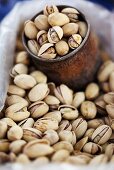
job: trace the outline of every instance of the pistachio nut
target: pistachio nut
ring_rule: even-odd
[[[48,31],[42,30],[38,32],[37,37],[37,41],[40,46],[41,46],[49,41],[48,40],[47,32]]]
[[[63,149],[56,151],[53,155],[51,159],[53,162],[61,162],[65,161],[68,157],[69,155],[69,151],[64,149]]]
[[[80,21],[77,22],[77,23],[79,26],[79,34],[84,38],[85,37],[87,33],[87,28],[88,30],[86,22]]]
[[[69,38],[68,42],[69,46],[71,49],[75,49],[78,48],[82,41],[82,37],[78,34],[74,34]]]
[[[100,82],[101,89],[106,93],[110,92],[111,90],[110,89],[109,82],[102,82],[101,84]]]
[[[56,131],[51,129],[46,131],[43,133],[43,139],[45,139],[49,140],[50,144],[51,145],[52,145],[58,142],[59,141],[59,137]]]
[[[114,92],[110,92],[103,95],[105,96],[103,98],[106,104],[113,104],[114,102]]]
[[[89,83],[91,84],[87,84],[89,85],[87,86],[85,91],[85,95],[88,100],[94,100],[97,96],[98,98],[99,92],[99,86],[95,83]]]
[[[49,94],[49,89],[47,85],[48,84],[43,83],[39,83],[39,84],[32,88],[29,92],[28,96],[30,101],[34,102],[42,100]]]
[[[67,141],[61,141],[53,145],[53,147],[55,151],[60,151],[58,150],[64,149],[70,152],[70,153],[73,152],[73,147],[71,143]]]
[[[73,120],[77,118],[79,114],[78,110],[74,107],[70,105],[61,105],[61,107],[60,105],[58,109],[61,113],[63,118],[69,120]]]
[[[34,128],[24,128],[23,131],[23,139],[28,142],[36,139],[41,139],[42,135],[42,132]]]
[[[8,92],[9,95],[17,95],[23,97],[24,97],[26,93],[25,90],[17,86],[12,84],[13,85],[9,85]]]
[[[50,28],[48,32],[48,41],[53,44],[53,43],[57,43],[58,42],[62,39],[63,35],[63,31],[61,27],[59,26],[55,26],[51,28]]]
[[[39,51],[38,56],[39,56],[46,59],[52,59],[56,57],[55,49],[53,44],[49,43],[45,43],[47,44],[42,45]]]
[[[103,64],[99,70],[98,74],[98,78],[99,82],[104,82],[108,80],[109,76],[110,75],[113,70],[114,72],[114,63],[111,61],[109,60],[107,61]]]
[[[99,145],[92,142],[89,142],[85,144],[83,148],[83,151],[94,155],[95,154],[101,153],[102,149],[103,148]]]
[[[26,90],[29,89],[30,89],[36,85],[36,81],[31,75],[21,74],[22,75],[17,75],[14,79],[14,83],[19,87]]]
[[[98,114],[102,115],[106,115],[107,114],[106,111],[106,104],[103,98],[105,96],[103,95],[99,96],[95,101],[95,103],[97,108]]]
[[[59,133],[61,131],[66,130],[70,130],[68,131],[72,130],[72,126],[68,120],[62,120],[59,125],[59,127],[57,131]]]
[[[27,38],[31,39],[35,39],[38,32],[38,30],[34,23],[35,22],[33,22],[29,20],[25,22],[24,31],[25,34]]]
[[[81,113],[84,117],[86,119],[91,119],[95,118],[95,117],[97,113],[97,109],[94,103],[90,101],[84,101],[81,105]]]
[[[33,162],[32,160],[32,164],[35,165],[44,165],[49,163],[49,159],[45,156],[43,156],[36,158]]]
[[[59,98],[54,97],[56,96],[48,95],[44,100],[47,105],[49,106],[50,110],[54,110],[58,109],[60,102],[58,99]]]
[[[3,152],[0,152],[0,164],[2,164],[10,162],[10,158],[9,155]]]
[[[114,119],[113,119],[110,117],[108,117],[109,121],[109,125],[112,129],[113,131],[114,129]],[[108,124],[107,123],[107,125],[108,125]]]
[[[109,79],[109,86],[112,92],[113,90],[114,92],[114,71],[110,74]]]
[[[30,75],[34,77],[37,83],[47,83],[47,77],[43,72],[36,70],[37,71],[33,71]]]
[[[76,142],[76,136],[74,132],[75,131],[62,130],[64,131],[60,131],[59,135],[60,141],[67,141],[74,145]]]
[[[54,26],[62,26],[68,23],[69,23],[69,19],[68,16],[62,13],[55,12],[53,13],[48,16],[48,20],[49,24],[53,27]]]
[[[56,119],[49,117],[44,117],[46,118],[41,118],[36,121],[34,125],[34,129],[35,128],[41,131],[41,132],[45,132],[45,131],[50,129],[55,130],[59,129],[58,128],[58,121]]]
[[[114,143],[114,134],[113,132],[109,140],[110,143]]]
[[[7,131],[8,128],[7,123],[1,120],[0,121],[0,139],[4,139],[6,135]]]
[[[105,151],[105,155],[107,155],[109,161],[110,161],[114,153],[114,144],[112,142],[110,145],[109,143],[106,147]]]
[[[4,117],[6,118],[2,118],[1,121],[6,123],[8,127],[8,129],[11,127],[16,125],[16,124],[12,119],[8,118]]]
[[[94,128],[88,128],[90,129],[86,129],[88,130],[86,131],[84,136],[87,137],[88,137],[89,140],[91,140],[92,135],[95,130]]]
[[[28,108],[31,114],[32,119],[33,118],[37,118],[41,117],[47,113],[49,109],[49,106],[43,101],[38,101],[34,103],[29,106],[29,108]]]
[[[87,160],[84,155],[84,158],[80,157],[80,155],[78,156],[69,156],[66,160],[65,162],[68,163],[76,165],[86,165],[88,162],[88,158]]]
[[[62,112],[58,111],[54,110],[56,111],[49,112],[42,117],[46,118],[46,117],[50,118],[48,117],[56,119],[58,122],[59,123],[60,123],[62,119],[61,113]]]
[[[11,153],[9,153],[10,162],[13,162],[13,164],[16,160],[16,153],[15,155],[12,151]]]
[[[66,41],[62,40],[60,41],[59,42],[55,44],[55,48],[58,55],[63,56],[67,54],[68,54],[69,50],[69,47]],[[62,47],[62,48],[61,49],[61,47]]]
[[[42,142],[39,142],[39,140],[33,140],[35,141],[31,141],[25,146],[23,151],[25,155],[26,154],[29,158],[37,158],[37,157],[49,155],[53,153],[54,151],[54,149],[50,146],[49,145]]]
[[[13,126],[8,130],[7,134],[7,138],[11,141],[13,141],[21,139],[23,135],[23,131],[22,128],[16,125],[17,126]]]
[[[83,103],[85,99],[85,95],[84,92],[78,92],[74,94],[74,96],[73,100],[72,105],[77,108],[82,104],[82,101]]]
[[[26,103],[25,107],[26,106],[29,106],[27,104],[27,100],[26,100],[20,96],[16,95],[10,95],[12,96],[8,96],[6,99],[6,102],[8,106],[10,106],[17,103]]]
[[[54,95],[54,90],[56,86],[55,85],[53,82],[49,82],[48,85],[48,87],[50,91],[50,95]]]
[[[11,152],[12,152],[16,154],[17,154],[21,153],[23,148],[26,144],[26,141],[24,140],[16,140],[12,142],[11,142],[9,146],[10,153]]]
[[[30,161],[28,157],[26,156],[28,155],[26,155],[22,153],[21,155],[20,153],[16,159],[16,161],[17,163],[26,164],[30,163]]]
[[[53,13],[55,12],[59,12],[58,8],[56,7],[58,6],[52,5],[50,6],[46,5],[43,12],[44,14],[44,15],[48,16]]]
[[[75,120],[74,120],[72,124],[73,131],[75,132],[77,139],[81,138],[83,136],[87,129],[87,124],[86,120],[82,119],[84,118],[79,118]]]
[[[65,85],[63,84],[61,84],[61,85],[54,89],[54,93],[57,98],[59,99],[61,103],[66,104],[72,105],[70,104],[72,104],[73,96],[73,91]]]
[[[25,128],[32,128],[34,124],[34,119],[32,118],[29,118],[25,119],[20,122],[19,122],[18,126],[19,126],[24,129]]]
[[[64,36],[67,37],[68,37],[74,34],[77,34],[78,30],[78,24],[76,23],[68,23],[66,24],[62,27]]]
[[[95,129],[102,125],[104,125],[104,123],[103,119],[97,118],[99,119],[95,118],[97,119],[89,120],[88,123],[88,128],[92,128]]]
[[[88,141],[88,137],[87,136],[81,139],[75,144],[74,149],[80,151],[81,151],[84,146]]]
[[[112,129],[107,125],[103,125],[99,126],[93,133],[92,136],[91,140],[92,138],[92,141],[100,145],[106,143],[110,138],[112,134]]]
[[[37,44],[36,40],[28,40],[27,44],[29,49],[34,55],[38,55],[38,54],[40,47],[38,43]]]
[[[29,60],[28,53],[26,51],[22,51],[18,53],[17,54],[15,60],[16,65],[17,64],[20,63],[27,65],[29,64]]]
[[[9,151],[9,147],[10,143],[7,139],[0,139],[0,152],[8,152]]]
[[[36,26],[39,30],[48,30],[49,27],[48,18],[46,15],[41,14],[39,15],[35,18],[34,22]]]
[[[114,119],[114,104],[109,104],[107,105],[106,106],[106,110],[109,116],[113,119]]]
[[[105,154],[101,154],[96,156],[90,161],[90,165],[104,164],[107,163],[108,159],[108,158]]]

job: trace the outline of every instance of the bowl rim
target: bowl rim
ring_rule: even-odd
[[[84,45],[88,39],[90,34],[90,24],[88,20],[85,15],[76,8],[71,6],[65,5],[56,5],[57,7],[64,8],[62,7],[69,8],[73,8],[77,9],[82,16],[86,22],[88,30],[87,28],[87,31],[86,36],[84,38],[80,46],[69,53],[63,56],[58,57],[53,59],[48,59],[42,58],[39,56],[37,56],[31,52],[27,46],[26,41],[27,38],[26,37],[24,32],[23,30],[22,37],[22,41],[24,46],[26,50],[30,56],[31,57],[33,57],[41,62],[42,61],[48,63],[58,62],[71,58],[69,57],[73,57]],[[43,11],[41,11],[39,12],[33,16],[30,20],[33,21],[34,21],[34,20],[40,13],[41,15]]]

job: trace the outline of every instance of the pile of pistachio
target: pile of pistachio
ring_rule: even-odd
[[[77,9],[73,8],[65,8],[60,11],[55,5],[51,5],[53,6],[46,6],[44,9],[43,14],[39,14],[34,20],[35,21],[28,20],[25,24],[24,31],[25,35],[28,39],[27,41],[27,45],[29,49],[34,55],[47,59],[52,59],[57,57],[58,56],[63,56],[69,53],[73,50],[79,47],[87,33],[87,25],[83,18]]]

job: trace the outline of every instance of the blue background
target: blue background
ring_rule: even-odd
[[[13,7],[17,1],[25,1],[23,0],[0,0],[0,20],[2,20],[2,19]],[[114,9],[114,0],[90,0],[88,1],[92,1],[92,2],[100,4],[107,8],[107,9],[112,10]]]

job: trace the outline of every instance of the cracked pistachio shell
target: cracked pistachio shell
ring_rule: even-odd
[[[71,131],[72,130],[72,126],[68,120],[62,120],[59,125],[59,127],[57,131],[59,133],[61,132],[59,131],[67,130]]]
[[[17,54],[15,58],[15,62],[16,64],[21,63],[27,65],[29,64],[29,60],[28,53],[26,51],[22,51],[18,53]]]
[[[84,101],[81,105],[81,113],[84,117],[86,119],[91,119],[95,118],[96,114],[97,114],[97,110],[96,106],[93,102],[89,101]]]
[[[68,40],[69,47],[72,49],[75,49],[79,47],[82,41],[82,37],[78,34],[73,34]]]
[[[16,126],[11,127],[7,133],[7,136],[10,141],[13,141],[21,139],[23,135],[23,131],[22,128],[16,125]]]
[[[114,71],[110,74],[109,79],[109,86],[112,92],[113,90],[114,92]]]
[[[48,41],[51,43],[56,43],[60,41],[62,39],[63,35],[63,29],[59,26],[55,26],[51,28],[50,28],[48,32]]]
[[[46,83],[47,81],[47,77],[43,72],[36,70],[37,71],[33,71],[30,75],[34,77],[37,83]]]
[[[28,72],[28,68],[25,64],[19,63],[20,64],[16,64],[12,69],[10,73],[10,76],[13,77],[14,77],[20,74],[27,74]]]
[[[54,50],[54,45],[50,43],[45,43],[47,44],[42,45],[39,51],[38,56],[39,56],[46,59],[52,59],[56,57],[55,48]]]
[[[34,55],[38,55],[38,54],[40,47],[38,43],[37,44],[36,40],[28,40],[28,43],[27,44],[29,49]]]
[[[34,128],[24,128],[23,131],[23,139],[28,142],[36,139],[41,139],[42,137],[42,132]]]
[[[56,7],[58,6],[52,5],[50,6],[46,5],[43,12],[44,14],[44,15],[48,16],[53,13],[55,12],[59,12],[58,8]]]
[[[0,139],[0,152],[6,152],[6,154],[9,150],[9,148],[10,142],[6,139]]]
[[[8,127],[7,123],[1,120],[0,121],[0,139],[1,139],[5,138],[8,128]]]
[[[81,138],[83,136],[87,129],[87,124],[86,120],[82,119],[84,118],[79,118],[75,120],[74,120],[72,124],[73,131],[75,132],[77,139]]]
[[[41,117],[47,113],[49,109],[49,106],[43,101],[38,101],[36,102],[31,104],[28,109],[29,109],[30,113],[31,113],[31,117],[33,118],[37,118]]]
[[[59,98],[54,97],[56,96],[48,95],[44,100],[47,105],[49,106],[50,110],[54,110],[58,109],[60,102],[58,99]]]
[[[17,95],[23,97],[24,97],[26,93],[25,90],[15,85],[9,85],[8,92],[9,95]]]
[[[84,38],[85,37],[87,33],[87,28],[88,30],[86,22],[80,21],[76,23],[79,25],[79,34]]]
[[[40,83],[38,84],[30,90],[28,96],[30,101],[33,102],[39,101],[44,99],[49,93],[49,89],[47,85],[48,84],[42,83]]]
[[[43,116],[44,118],[48,117],[56,119],[59,123],[60,123],[62,119],[61,113],[62,112],[58,111],[54,110],[56,111],[49,112]]]
[[[47,31],[43,30],[41,31],[39,31],[37,35],[37,41],[40,46],[41,46],[46,43],[48,42]]]
[[[71,36],[72,35],[77,33],[78,31],[78,24],[76,23],[68,23],[66,24],[62,27],[64,36],[67,37]]]
[[[107,81],[112,71],[114,71],[114,63],[110,60],[109,60],[105,62],[100,68],[98,72],[98,78],[99,82],[103,82]]]
[[[50,129],[55,130],[59,129],[58,128],[58,121],[56,119],[49,117],[44,117],[46,118],[41,118],[36,121],[34,125],[34,129],[35,128],[41,131],[42,132],[44,132]]]
[[[59,135],[60,141],[67,141],[74,145],[76,142],[76,136],[74,132],[73,131],[63,130],[64,131],[60,131]]]
[[[19,122],[18,126],[19,126],[24,129],[25,128],[32,128],[34,124],[34,119],[32,118],[29,118],[25,119],[20,122]]]
[[[62,56],[67,54],[69,51],[69,47],[66,41],[61,40],[60,42],[59,40],[59,42],[55,44],[55,48],[58,55]],[[61,49],[61,47],[62,47],[62,48]]]
[[[91,140],[92,135],[95,130],[96,129],[90,128],[89,130],[88,128],[84,136],[87,137],[88,137],[89,140]]]
[[[86,88],[85,93],[86,99],[90,100],[94,100],[97,96],[98,98],[99,92],[99,86],[95,83],[90,83]]]
[[[107,105],[108,104],[113,104],[114,102],[114,92],[111,92],[104,94],[103,98]]]
[[[6,122],[6,123],[8,127],[8,129],[13,126],[16,126],[16,124],[12,119],[8,118],[4,117],[6,118],[2,118],[1,120],[2,122]]]
[[[27,89],[25,90],[30,89],[36,85],[36,81],[32,76],[24,74],[20,74],[22,75],[17,75],[14,80],[14,83],[19,87],[23,89]]]
[[[70,153],[73,152],[73,148],[72,144],[67,141],[61,141],[53,145],[53,147],[55,151],[60,151],[58,150],[64,149],[70,152]]]
[[[24,148],[23,152],[30,158],[37,158],[37,157],[49,155],[53,153],[54,151],[54,149],[52,147],[45,143],[41,142],[38,141],[40,140],[33,140],[35,141],[30,141]]]
[[[109,104],[107,105],[106,106],[106,110],[109,116],[113,119],[114,119],[114,104]]]
[[[90,161],[90,165],[104,164],[107,163],[108,159],[108,158],[105,154],[101,154],[96,156]]]
[[[68,23],[69,23],[69,19],[68,16],[62,13],[55,12],[53,13],[48,16],[48,20],[49,24],[53,27],[54,26],[62,26]]]
[[[56,131],[51,129],[46,131],[43,133],[43,139],[47,139],[50,143],[50,145],[52,145],[58,142],[59,141],[59,137]]]
[[[85,144],[83,148],[83,151],[94,155],[94,154],[98,154],[102,152],[102,147],[100,145],[90,142],[89,142]]]
[[[6,99],[6,102],[8,106],[10,106],[17,103],[24,103],[22,102],[26,103],[28,103],[26,102],[28,101],[23,98],[17,95],[10,95],[12,96],[8,96]],[[27,106],[28,106],[28,105],[27,104]]]
[[[76,143],[74,147],[75,150],[80,151],[81,151],[84,146],[88,141],[88,137],[85,137],[83,138]]]
[[[35,18],[34,22],[36,26],[39,30],[48,30],[49,28],[48,17],[45,15],[41,14],[39,15]]]
[[[112,129],[107,125],[103,125],[99,126],[93,133],[92,136],[92,140],[95,144],[96,143],[100,145],[106,143],[110,138],[112,134]]]
[[[27,38],[31,39],[35,39],[38,32],[38,30],[34,23],[35,22],[33,22],[29,20],[26,22],[25,21],[24,32]]]
[[[61,85],[54,89],[54,93],[56,97],[60,100],[60,102],[64,104],[68,104],[71,105],[72,104],[73,96],[73,92],[70,88],[63,84],[61,84]]]
[[[21,154],[20,153],[16,159],[16,163],[25,164],[31,163],[30,162],[30,161],[28,157],[26,156],[28,155],[26,155],[22,153]]]
[[[94,101],[96,105],[97,109],[97,112],[102,115],[106,115],[107,114],[106,111],[106,104],[103,98],[105,96],[103,95],[100,96]]]
[[[58,109],[61,113],[63,118],[69,120],[73,120],[77,118],[79,114],[78,110],[74,107],[70,105],[61,105],[61,107],[60,105]]]
[[[74,94],[74,96],[73,100],[72,105],[77,108],[82,104],[82,101],[83,103],[85,99],[85,95],[84,92],[78,92]]]
[[[17,154],[21,153],[24,146],[25,146],[26,142],[25,140],[17,140],[12,142],[11,142],[9,146],[10,153],[11,152],[12,152],[16,154]]]
[[[51,159],[53,162],[61,162],[65,161],[68,157],[69,155],[69,151],[64,149],[63,149],[56,151],[53,155]]]

